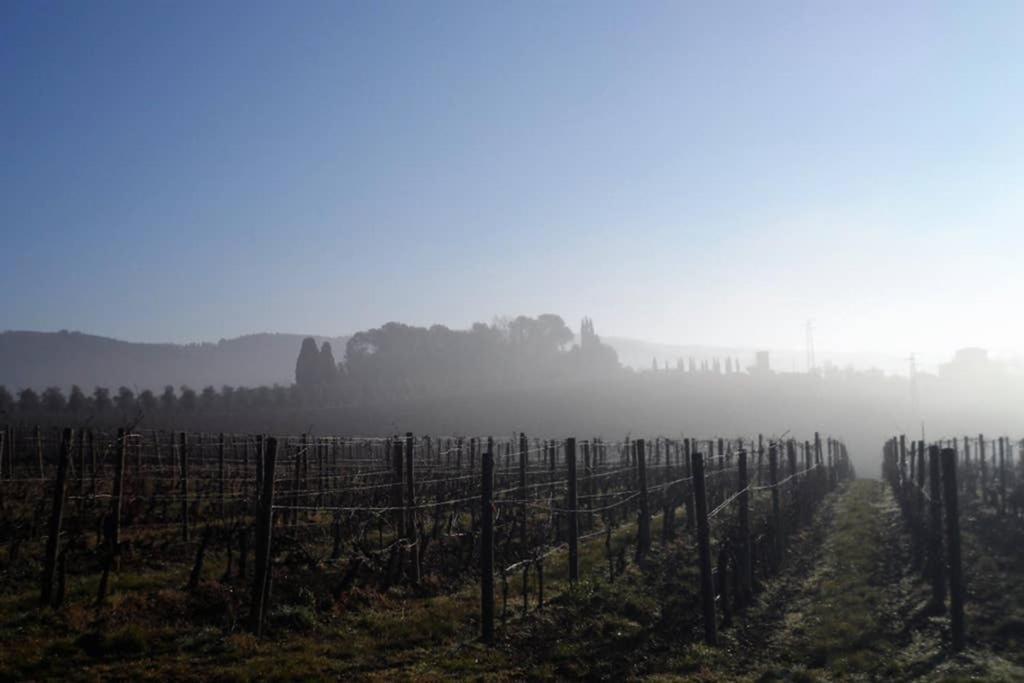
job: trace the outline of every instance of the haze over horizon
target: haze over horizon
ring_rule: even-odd
[[[1024,288],[1017,257],[1024,245],[1019,185],[1024,175],[1022,6],[990,2],[983,13],[938,4],[778,5],[593,4],[585,14],[565,5],[367,5],[311,3],[298,8],[261,3],[245,13],[228,4],[202,7],[115,2],[103,5],[7,4],[0,12],[0,61],[11,76],[1,96],[0,220],[9,257],[0,271],[0,329],[75,329],[132,341],[214,340],[266,329],[343,335],[390,321],[461,328],[503,314],[557,312],[571,324],[588,314],[602,335],[684,344],[803,349],[805,320],[814,318],[818,349],[948,355],[964,345],[1019,351],[1024,325],[1014,312]]]

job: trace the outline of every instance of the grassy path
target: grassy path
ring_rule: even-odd
[[[880,481],[860,480],[848,484],[822,512],[817,524],[809,530],[789,569],[767,589],[735,637],[742,653],[726,677],[733,680],[778,681],[884,680],[893,681],[1024,680],[1024,671],[985,650],[970,650],[956,657],[947,656],[948,624],[944,616],[934,616],[928,608],[929,588],[910,567],[909,546],[895,504],[887,488]]]
[[[767,602],[778,625],[767,634],[766,664],[761,666],[761,678],[797,676],[813,680],[836,678],[896,679],[906,676],[899,654],[905,645],[906,627],[903,611],[915,599],[913,582],[904,580],[900,573],[907,557],[896,512],[884,486],[877,482],[864,480],[852,482],[836,499],[816,531],[825,534],[809,572],[793,571],[773,589],[778,599]]]

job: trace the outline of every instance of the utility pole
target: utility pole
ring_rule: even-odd
[[[919,397],[917,381],[917,375],[915,354],[912,352],[906,360],[909,362],[909,383],[911,407],[913,418],[915,422],[919,417]]]
[[[805,332],[806,357],[807,369],[807,374],[813,374],[816,366],[813,335],[814,327],[814,319],[808,319],[806,323]]]

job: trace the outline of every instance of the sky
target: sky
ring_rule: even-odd
[[[817,349],[941,353],[969,344],[1014,351],[1024,347],[1024,190],[1024,3],[656,2],[44,2],[0,3],[0,329],[75,330],[144,342],[212,340],[260,331],[342,335],[391,321],[463,327],[501,315],[559,313],[573,326],[586,314],[600,333],[669,343],[803,348],[805,321],[814,319]]]

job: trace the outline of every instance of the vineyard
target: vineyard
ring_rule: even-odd
[[[178,617],[229,637],[235,634],[273,640],[323,624],[339,614],[358,616],[369,596],[385,596],[412,605],[435,599],[452,599],[464,608],[465,623],[437,623],[432,628],[492,644],[507,630],[571,593],[579,582],[613,582],[680,538],[691,546],[692,585],[674,606],[697,638],[711,645],[779,567],[789,540],[810,521],[823,496],[853,474],[842,442],[832,439],[711,439],[543,440],[527,438],[413,437],[372,438],[203,434],[166,432],[14,429],[4,429],[0,463],[2,567],[7,605],[42,614],[74,614],[88,622],[73,642],[86,650],[118,649],[117,641],[95,633],[132,599],[162,609],[161,601],[185,601]],[[32,662],[6,661],[7,675],[33,678]]]
[[[897,503],[911,541],[909,563],[929,587],[922,613],[941,616],[949,631],[942,636],[955,653],[971,646],[993,650],[1017,666],[1024,665],[1021,647],[1024,643],[1024,597],[1018,579],[1024,569],[1024,452],[1024,442],[1016,442],[1007,437],[989,439],[981,436],[944,439],[931,443],[909,440],[904,435],[888,440],[883,451],[883,474]],[[1020,676],[1018,669],[1009,678]],[[1015,445],[1020,456],[1014,457]]]

